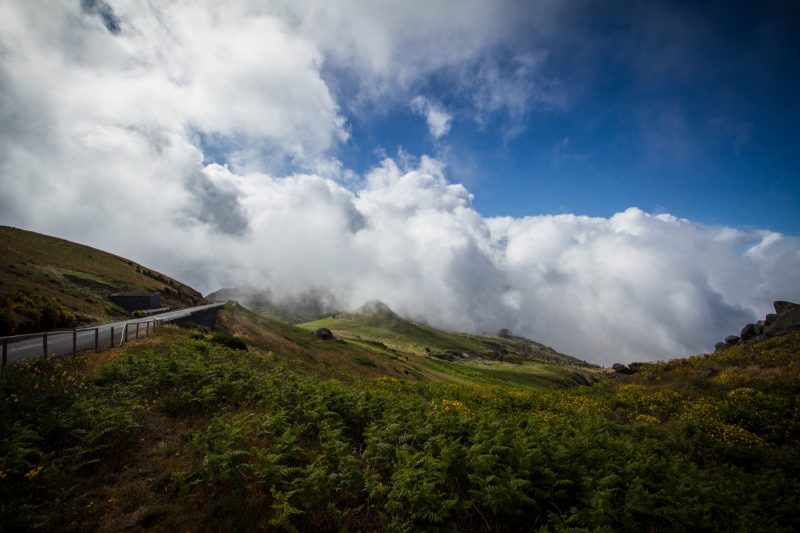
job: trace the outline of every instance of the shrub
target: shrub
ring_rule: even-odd
[[[210,338],[211,342],[234,349],[239,350],[247,350],[247,345],[244,340],[235,336],[229,334],[223,333],[215,333],[211,339]]]

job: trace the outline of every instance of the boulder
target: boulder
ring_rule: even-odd
[[[726,349],[728,345],[724,342],[719,342],[715,344],[715,352],[721,352],[725,350],[725,347]]]
[[[765,316],[765,324],[768,325],[772,324],[777,317],[778,315],[774,313],[770,313]]]
[[[800,308],[800,304],[798,304],[786,301],[774,301],[773,305],[777,314],[779,315],[786,312],[790,311],[794,309]]]
[[[762,334],[764,330],[765,325],[765,321],[763,320],[759,320],[754,326],[754,331],[757,336]]]
[[[312,333],[317,338],[323,340],[330,340],[334,339],[334,334],[327,328],[319,328]]]
[[[732,346],[738,344],[740,340],[740,337],[733,335],[729,335],[724,339],[725,343],[729,346]]]
[[[742,341],[747,341],[751,339],[756,336],[755,324],[748,324],[741,330],[740,337]]]
[[[614,363],[611,368],[617,373],[620,374],[624,374],[629,375],[634,373],[625,365],[620,363]]]
[[[800,306],[789,308],[778,315],[771,324],[764,327],[764,334],[768,337],[772,337],[784,335],[792,331],[800,330]]]

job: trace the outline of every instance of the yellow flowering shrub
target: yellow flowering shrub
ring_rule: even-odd
[[[748,377],[740,368],[734,367],[723,369],[717,376],[714,377],[714,381],[720,384],[730,386],[735,386],[743,384],[748,381]]]
[[[749,448],[759,448],[766,447],[767,443],[760,437],[738,426],[727,424],[720,424],[714,428],[714,435],[727,443],[742,446]]]

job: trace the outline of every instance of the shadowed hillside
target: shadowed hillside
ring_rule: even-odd
[[[179,281],[129,260],[100,250],[65,240],[11,227],[0,226],[0,335],[70,326],[115,318],[129,316],[128,312],[112,303],[108,298],[110,294],[127,291],[160,293],[163,306],[182,307],[204,302],[200,293]]]

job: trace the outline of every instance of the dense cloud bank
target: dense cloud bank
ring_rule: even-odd
[[[383,158],[366,175],[355,175],[330,154],[350,135],[342,109],[324,75],[325,68],[345,68],[361,82],[358,102],[396,98],[405,107],[412,99],[436,139],[448,134],[450,116],[430,101],[414,98],[413,79],[435,69],[473,66],[482,73],[482,49],[494,45],[498,28],[514,28],[495,10],[458,36],[470,46],[436,48],[444,37],[435,31],[435,19],[408,25],[419,32],[418,60],[395,54],[410,35],[366,31],[386,13],[366,10],[356,22],[373,45],[367,49],[310,29],[320,10],[303,11],[293,2],[271,12],[245,2],[211,8],[195,3],[167,3],[157,8],[134,2],[28,2],[0,4],[0,222],[66,237],[125,255],[186,281],[206,293],[224,286],[267,286],[276,294],[300,293],[312,286],[330,291],[336,300],[354,308],[375,297],[402,313],[445,328],[493,332],[503,327],[595,362],[643,360],[710,350],[712,343],[768,310],[772,299],[800,299],[800,241],[769,231],[709,227],[667,215],[651,215],[633,207],[606,219],[566,215],[486,219],[472,208],[472,196],[464,186],[447,181],[447,163],[442,157]],[[496,72],[474,97],[479,113],[500,109],[519,114],[531,103],[519,99],[514,82],[531,95],[536,61],[509,80]],[[414,23],[411,11],[392,14]],[[489,3],[476,3],[470,10],[489,9]]]

